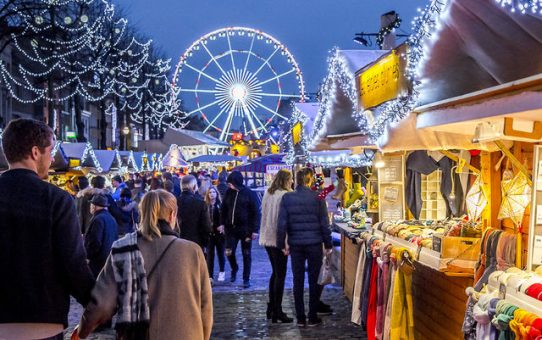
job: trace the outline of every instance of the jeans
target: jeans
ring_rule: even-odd
[[[251,264],[251,251],[252,239],[245,241],[245,236],[234,233],[231,234],[226,234],[226,254],[232,270],[232,273],[237,273],[239,267],[237,263],[236,256],[236,251],[238,243],[241,242],[241,246],[243,259],[243,280],[250,280]]]
[[[224,272],[225,265],[224,244],[225,240],[223,235],[219,234],[214,234],[210,236],[210,237],[207,249],[207,262],[209,277],[212,278],[214,274],[214,270],[215,250],[216,248],[216,252],[218,259],[220,272]]]
[[[279,316],[283,313],[282,308],[282,304],[287,266],[287,261],[288,257],[283,254],[282,250],[275,247],[265,247],[272,267],[272,274],[269,283],[269,302],[275,316]]]
[[[293,289],[297,321],[305,321],[304,290],[305,266],[305,262],[308,262],[309,299],[309,311],[308,315],[309,319],[315,319],[317,316],[318,305],[322,291],[322,287],[317,282],[323,259],[323,255],[322,244],[314,244],[316,245],[298,246],[290,246],[291,261],[293,276]]]

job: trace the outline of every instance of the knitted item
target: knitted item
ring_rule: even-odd
[[[148,291],[147,278],[145,270],[143,257],[137,245],[137,233],[133,232],[118,240],[113,243],[111,253],[111,258],[114,269],[115,279],[119,291],[118,303],[119,307],[117,313],[117,327],[124,325],[131,325],[141,323],[148,323],[150,318],[148,302]]]

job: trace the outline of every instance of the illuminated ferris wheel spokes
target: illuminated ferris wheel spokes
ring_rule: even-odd
[[[279,110],[282,100],[290,99],[304,101],[304,86],[302,74],[293,56],[284,45],[266,33],[248,28],[236,27],[221,29],[210,33],[195,41],[182,55],[176,68],[173,80],[183,100],[189,101],[193,94],[193,107],[186,113],[189,117],[195,114],[201,114],[206,124],[203,132],[216,132],[221,140],[227,140],[234,130],[239,130],[247,134],[251,134],[259,138],[268,131],[268,124],[287,119]],[[222,46],[212,43],[222,41]],[[205,62],[198,64],[198,57]]]

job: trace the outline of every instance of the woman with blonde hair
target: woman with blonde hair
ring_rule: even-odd
[[[283,195],[292,190],[293,181],[292,174],[288,169],[281,169],[275,176],[272,183],[264,195],[262,203],[262,217],[261,222],[259,244],[265,247],[271,263],[272,269],[272,273],[269,283],[269,301],[267,311],[267,318],[272,320],[273,323],[279,322],[286,323],[290,323],[294,320],[288,317],[282,310],[282,302],[287,266],[287,262],[288,256],[279,248],[277,248],[277,227],[280,205]]]
[[[158,189],[144,195],[140,204],[141,221],[137,232],[130,233],[114,243],[110,254],[92,292],[92,298],[85,310],[79,325],[74,331],[74,337],[86,338],[98,325],[118,312],[116,325],[117,339],[134,339],[138,338],[161,339],[209,339],[213,322],[212,294],[204,255],[200,247],[195,243],[180,239],[174,230],[177,219],[177,200],[171,193]]]

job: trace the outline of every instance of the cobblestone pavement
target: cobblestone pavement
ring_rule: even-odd
[[[265,318],[267,298],[267,287],[270,274],[270,267],[265,250],[254,242],[251,281],[252,287],[248,289],[242,289],[242,269],[239,272],[237,282],[232,285],[229,281],[230,271],[228,262],[226,266],[226,282],[222,283],[216,282],[213,288],[214,312],[214,325],[211,339],[355,339],[353,338],[364,339],[365,335],[361,328],[350,323],[351,305],[343,295],[341,287],[335,286],[327,286],[323,293],[322,300],[331,305],[334,310],[334,315],[322,317],[324,325],[301,329],[296,326],[295,322],[291,324],[273,324]],[[288,270],[283,306],[284,311],[290,316],[294,316],[294,303],[292,291],[292,272]],[[80,319],[82,309],[73,299],[69,317],[69,328],[64,338],[68,340],[72,330]],[[105,330],[107,331],[93,333],[88,339],[97,340],[115,340],[115,330]],[[242,258],[238,250],[238,262],[242,268]],[[215,280],[218,274],[218,265],[215,265]],[[308,305],[308,295],[305,299]]]

